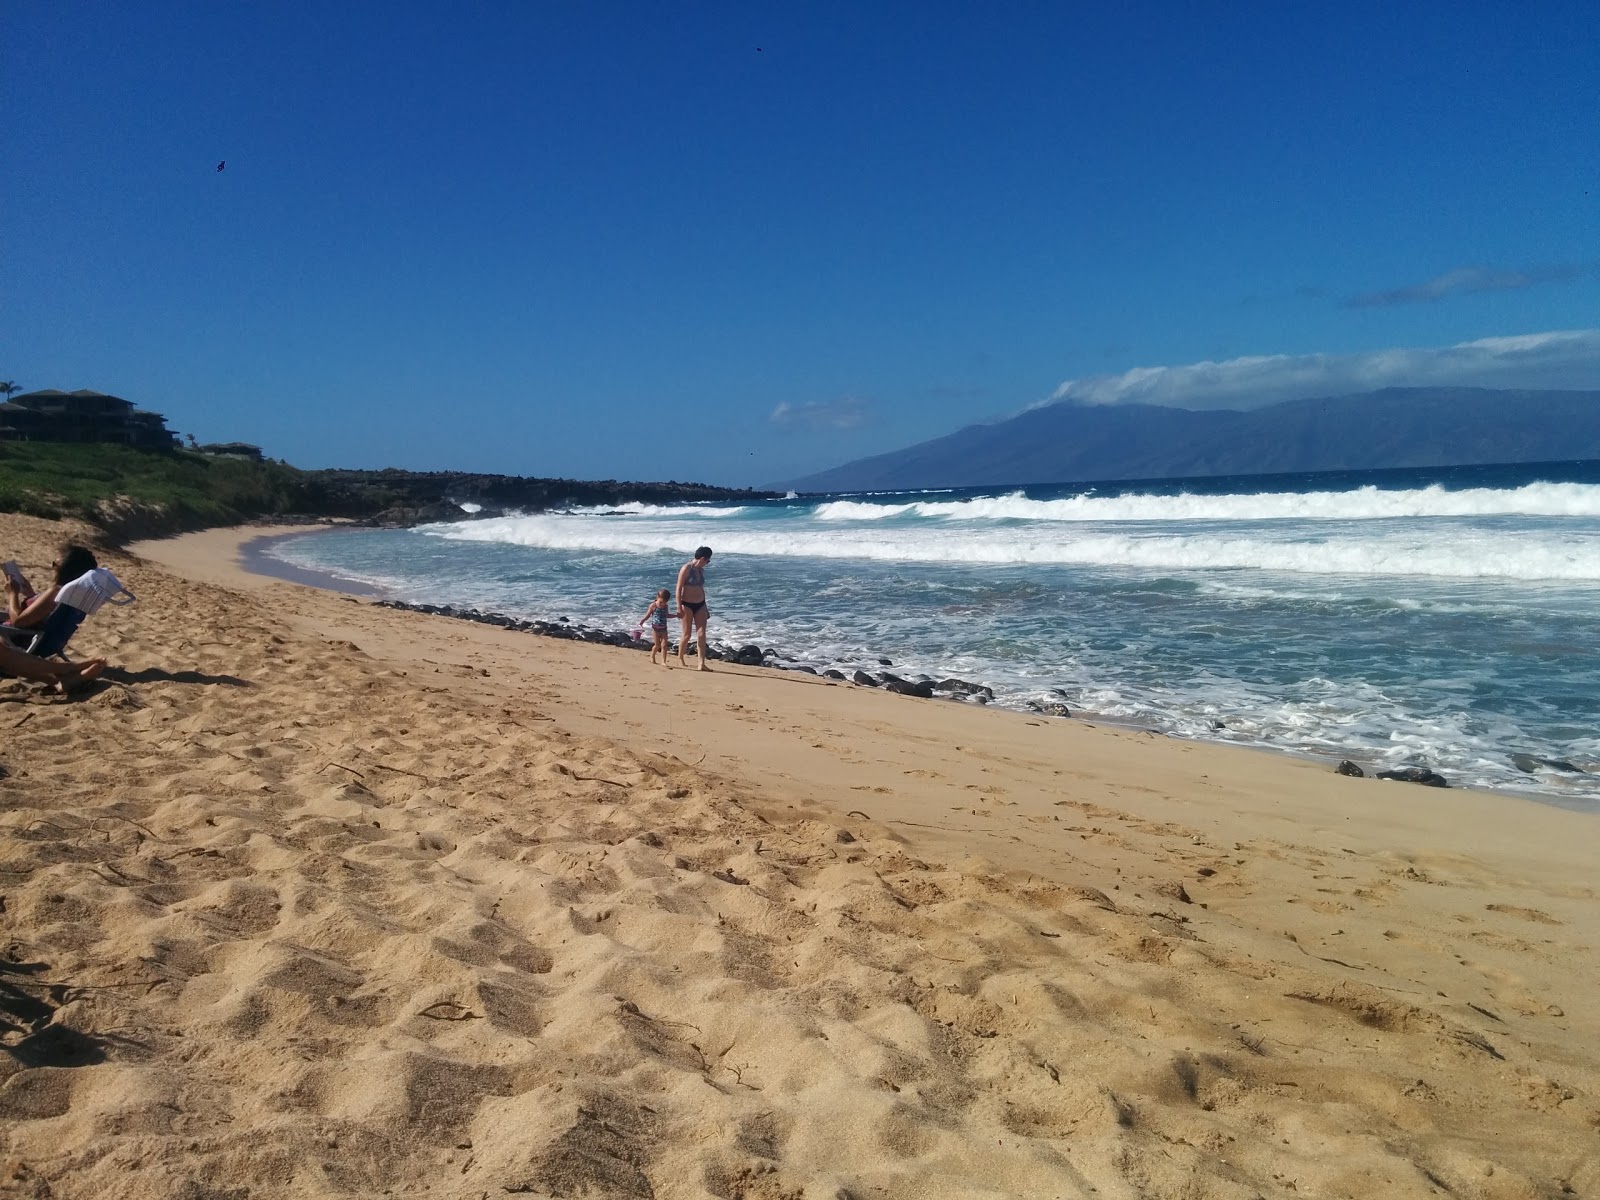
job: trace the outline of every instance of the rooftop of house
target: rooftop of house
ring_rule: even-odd
[[[57,389],[44,389],[37,391],[15,395],[10,398],[9,403],[25,409],[53,408],[61,407],[102,411],[132,411],[133,402],[101,392],[85,389],[68,392]]]

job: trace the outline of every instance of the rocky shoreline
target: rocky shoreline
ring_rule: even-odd
[[[857,667],[849,674],[835,668],[818,671],[777,648],[712,642],[708,648],[707,659],[795,672],[927,699],[940,698],[981,705],[990,703],[996,695],[990,686],[953,677],[939,679],[922,673],[908,679],[884,668],[893,667],[891,659],[877,658],[875,673]],[[504,614],[448,605],[415,604],[394,600],[374,601],[380,607],[437,615],[535,635],[635,650],[650,650],[651,642],[636,631],[609,630],[561,619],[553,621],[514,618]],[[1065,717],[1071,715],[1066,703],[1029,703],[1030,710],[1046,715]]]
[[[937,678],[923,673],[907,678],[887,669],[894,664],[889,658],[876,658],[873,671],[862,668],[817,670],[777,647],[711,642],[708,659],[740,665],[795,672],[914,697],[987,705],[995,699],[993,687],[954,677]],[[561,618],[553,621],[515,618],[505,614],[447,605],[416,604],[387,599],[374,601],[375,606],[447,617],[535,635],[641,651],[649,651],[652,641],[635,630],[610,630]],[[1375,770],[1369,773],[1376,779],[1407,782],[1433,787],[1450,787],[1447,779],[1428,768],[1413,766],[1394,770]],[[1065,701],[1026,701],[1024,709],[1037,715],[1067,718],[1074,712]],[[1585,769],[1559,760],[1545,760],[1519,754],[1518,767],[1531,773],[1535,764],[1582,774]],[[1339,773],[1359,777],[1370,774],[1347,758],[1333,769]],[[1225,729],[1227,725],[1217,720],[1212,729]]]

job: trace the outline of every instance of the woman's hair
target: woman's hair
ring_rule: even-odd
[[[75,544],[66,544],[61,547],[56,563],[54,579],[56,584],[60,585],[73,581],[99,565],[95,556],[88,548]]]
[[[710,547],[704,546],[700,546],[695,550],[694,555],[695,558],[705,559],[709,560],[713,553]]]

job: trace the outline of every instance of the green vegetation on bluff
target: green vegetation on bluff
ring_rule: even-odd
[[[249,517],[296,511],[304,496],[303,473],[283,464],[181,451],[159,453],[110,444],[76,444],[41,442],[0,442],[0,510],[51,518],[74,517],[105,525],[115,509],[133,507],[167,515],[177,527],[229,523]]]
[[[0,441],[0,510],[51,518],[79,518],[92,522],[113,537],[148,535],[236,523],[259,517],[305,516],[362,519],[394,525],[462,517],[461,502],[477,503],[485,512],[512,510],[533,511],[570,505],[612,505],[632,501],[651,503],[757,498],[773,494],[684,483],[592,482],[446,472],[328,470],[304,471],[282,463],[186,450],[155,452],[108,444]]]

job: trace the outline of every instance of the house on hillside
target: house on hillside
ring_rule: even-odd
[[[201,453],[214,456],[242,458],[258,462],[264,461],[264,453],[260,446],[239,442],[226,443],[202,444],[198,448]]]
[[[69,392],[49,389],[14,396],[0,406],[0,440],[25,440],[82,443],[113,443],[154,450],[171,450],[177,443],[176,435],[167,430],[163,415],[136,409],[130,401],[91,390]]]

